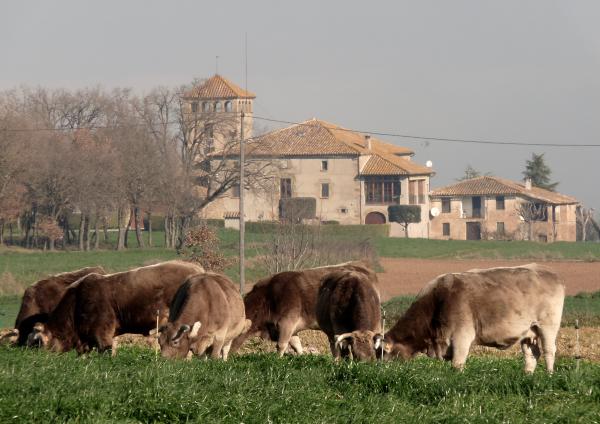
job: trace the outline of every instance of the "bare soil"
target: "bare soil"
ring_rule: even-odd
[[[460,272],[476,268],[486,268],[504,266],[515,266],[533,262],[520,260],[474,260],[387,258],[381,258],[380,262],[385,271],[378,274],[382,298],[384,302],[395,296],[417,294],[426,283],[441,274],[452,272]],[[567,295],[572,295],[582,292],[591,292],[600,290],[600,262],[558,261],[535,261],[538,263],[547,266],[555,271],[564,279],[567,290]]]

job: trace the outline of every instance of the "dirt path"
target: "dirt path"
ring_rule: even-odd
[[[513,266],[520,265],[533,261],[513,260],[441,260],[397,258],[381,258],[380,261],[384,269],[383,273],[378,274],[381,287],[382,300],[385,301],[395,296],[418,293],[425,283],[439,275],[450,272],[460,272],[475,268],[485,268],[503,266]],[[600,262],[580,262],[566,261],[546,262],[538,261],[537,263],[548,266],[564,278],[569,296],[582,292],[590,292],[600,290]]]

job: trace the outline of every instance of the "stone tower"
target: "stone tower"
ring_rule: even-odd
[[[184,95],[185,106],[188,113],[197,118],[202,127],[201,130],[213,140],[207,149],[211,151],[218,150],[223,147],[227,139],[239,138],[241,123],[241,112],[244,111],[244,130],[246,139],[252,137],[253,123],[253,101],[256,95],[241,88],[220,75],[216,74],[195,87]]]

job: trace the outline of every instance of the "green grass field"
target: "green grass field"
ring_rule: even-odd
[[[106,355],[92,354],[86,358],[78,358],[73,354],[58,355],[44,352],[1,347],[0,355],[0,422],[189,422],[265,423],[270,422],[300,423],[427,422],[597,422],[600,418],[600,365],[583,362],[578,373],[573,360],[559,360],[555,374],[549,377],[540,367],[534,376],[523,375],[521,360],[471,357],[463,374],[452,370],[448,363],[422,358],[407,362],[351,364],[347,362],[335,363],[330,357],[307,355],[280,359],[271,354],[249,355],[233,358],[229,361],[168,361],[156,357],[153,351],[133,348],[122,349],[114,359]]]

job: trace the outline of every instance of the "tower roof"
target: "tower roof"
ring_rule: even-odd
[[[204,99],[233,99],[238,98],[253,99],[257,96],[249,91],[245,90],[218,74],[216,74],[199,85],[194,87],[186,93],[185,97]]]

